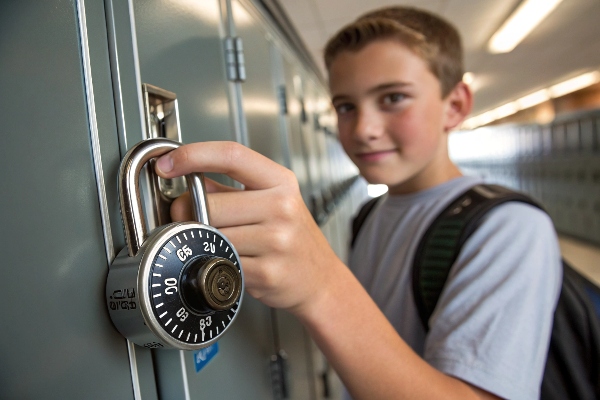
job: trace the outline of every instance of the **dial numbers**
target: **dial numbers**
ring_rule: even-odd
[[[190,344],[207,342],[222,333],[231,322],[239,305],[239,301],[229,310],[207,312],[202,315],[189,309],[182,300],[181,287],[180,283],[183,270],[187,267],[189,262],[202,256],[221,257],[234,262],[240,274],[238,259],[226,239],[217,233],[206,229],[191,228],[179,233],[166,239],[153,262],[147,281],[150,292],[152,310],[164,332],[176,340]]]

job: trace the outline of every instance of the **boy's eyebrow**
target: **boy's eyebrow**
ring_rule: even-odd
[[[368,89],[366,93],[371,94],[379,92],[385,90],[395,88],[401,88],[413,86],[409,83],[399,81],[401,82],[389,82],[380,84]],[[342,100],[347,98],[351,96],[343,94],[339,94],[341,95],[336,95],[332,97],[331,101],[332,103],[338,100]]]

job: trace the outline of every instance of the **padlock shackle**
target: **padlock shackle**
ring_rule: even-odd
[[[149,160],[160,156],[181,146],[179,142],[163,138],[153,138],[139,142],[130,149],[122,160],[119,171],[119,197],[129,256],[134,257],[138,252],[142,244],[147,237],[147,230],[142,207],[139,184],[139,177],[141,169]],[[202,224],[209,225],[208,208],[206,199],[204,182],[202,173],[193,173],[185,176],[189,188],[193,204],[194,218]]]

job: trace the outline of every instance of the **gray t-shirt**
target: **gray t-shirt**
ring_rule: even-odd
[[[562,271],[558,242],[552,222],[545,212],[524,203],[511,202],[498,206],[486,215],[481,225],[468,239],[451,270],[444,290],[430,321],[431,331],[426,335],[413,300],[411,275],[413,257],[420,238],[435,217],[458,195],[482,180],[471,177],[461,177],[424,191],[406,195],[388,195],[376,205],[359,232],[349,263],[351,269],[398,332],[411,348],[437,369],[504,398],[513,399],[538,399],[551,329],[553,313],[560,290]]]

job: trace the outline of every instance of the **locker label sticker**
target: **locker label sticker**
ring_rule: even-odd
[[[211,360],[215,357],[219,350],[218,343],[216,343],[208,347],[197,351],[193,352],[196,373],[200,372]]]

